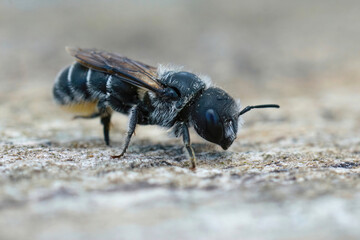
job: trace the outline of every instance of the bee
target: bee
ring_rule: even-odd
[[[126,138],[121,153],[111,158],[119,158],[123,156],[127,149],[137,124],[144,125],[156,125],[170,129],[176,137],[182,137],[186,149],[189,155],[191,169],[196,169],[196,161],[195,154],[190,142],[189,127],[193,127],[200,136],[206,140],[221,146],[224,150],[228,149],[236,139],[240,116],[254,108],[279,108],[279,105],[271,104],[248,106],[241,110],[239,104],[228,94],[222,89],[212,86],[205,77],[173,67],[160,66],[157,68],[115,53],[111,53],[94,49],[68,48],[67,52],[76,59],[75,63],[61,71],[57,77],[53,89],[53,95],[56,103],[67,109],[80,114],[74,117],[89,119],[99,117],[102,125],[104,138],[106,145],[110,145],[109,131],[111,115],[115,112],[123,113],[129,116],[129,124]]]

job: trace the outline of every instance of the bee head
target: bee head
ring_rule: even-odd
[[[192,122],[197,133],[206,140],[219,145],[225,150],[228,149],[236,138],[238,129],[238,120],[240,116],[253,109],[262,108],[279,108],[280,106],[276,104],[267,104],[251,106],[248,106],[239,111],[239,107],[232,97],[230,96],[224,91],[218,88],[211,87],[205,90],[194,103],[191,112],[191,116]]]
[[[206,140],[219,145],[225,150],[228,149],[236,138],[238,129],[239,107],[231,96],[230,96],[224,91],[218,88],[211,87],[211,88],[206,89],[193,105],[194,106],[191,112],[191,118],[197,133]]]

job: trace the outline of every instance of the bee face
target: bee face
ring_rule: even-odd
[[[234,99],[221,89],[217,88],[208,88],[203,93],[195,104],[191,114],[195,129],[199,135],[208,141],[212,142],[221,146],[224,150],[228,149],[236,138],[236,136],[238,129],[238,107]]]

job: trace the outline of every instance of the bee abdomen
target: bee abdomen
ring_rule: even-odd
[[[110,75],[102,72],[90,69],[87,73],[87,87],[92,97],[97,99],[102,98],[106,98],[107,92],[107,83],[110,77]]]
[[[85,67],[79,63],[75,63],[61,71],[56,79],[53,91],[54,98],[57,103],[68,108],[76,107],[75,112],[79,109],[77,106],[88,106],[88,103],[93,103],[99,101],[103,102],[107,106],[118,112],[127,113],[131,107],[139,101],[138,92],[138,88],[124,81],[119,77]]]
[[[70,67],[67,67],[59,73],[55,81],[55,83],[53,89],[53,95],[55,100],[58,104],[65,105],[70,103],[74,101],[74,97],[70,88],[70,84],[68,80],[69,73]]]
[[[96,100],[90,90],[87,83],[91,73],[91,71],[89,68],[85,67],[78,63],[74,63],[74,64],[61,71],[56,80],[53,90],[53,94],[56,102],[62,105],[74,104],[84,102],[90,102]]]

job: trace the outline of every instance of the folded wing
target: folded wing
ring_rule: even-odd
[[[157,80],[157,70],[156,68],[140,62],[128,58],[116,53],[111,53],[94,49],[89,49],[73,48],[67,47],[66,49],[69,54],[75,57],[78,62],[87,67],[114,75],[121,79],[121,80],[133,85],[153,92],[160,95],[164,93],[164,88]]]

